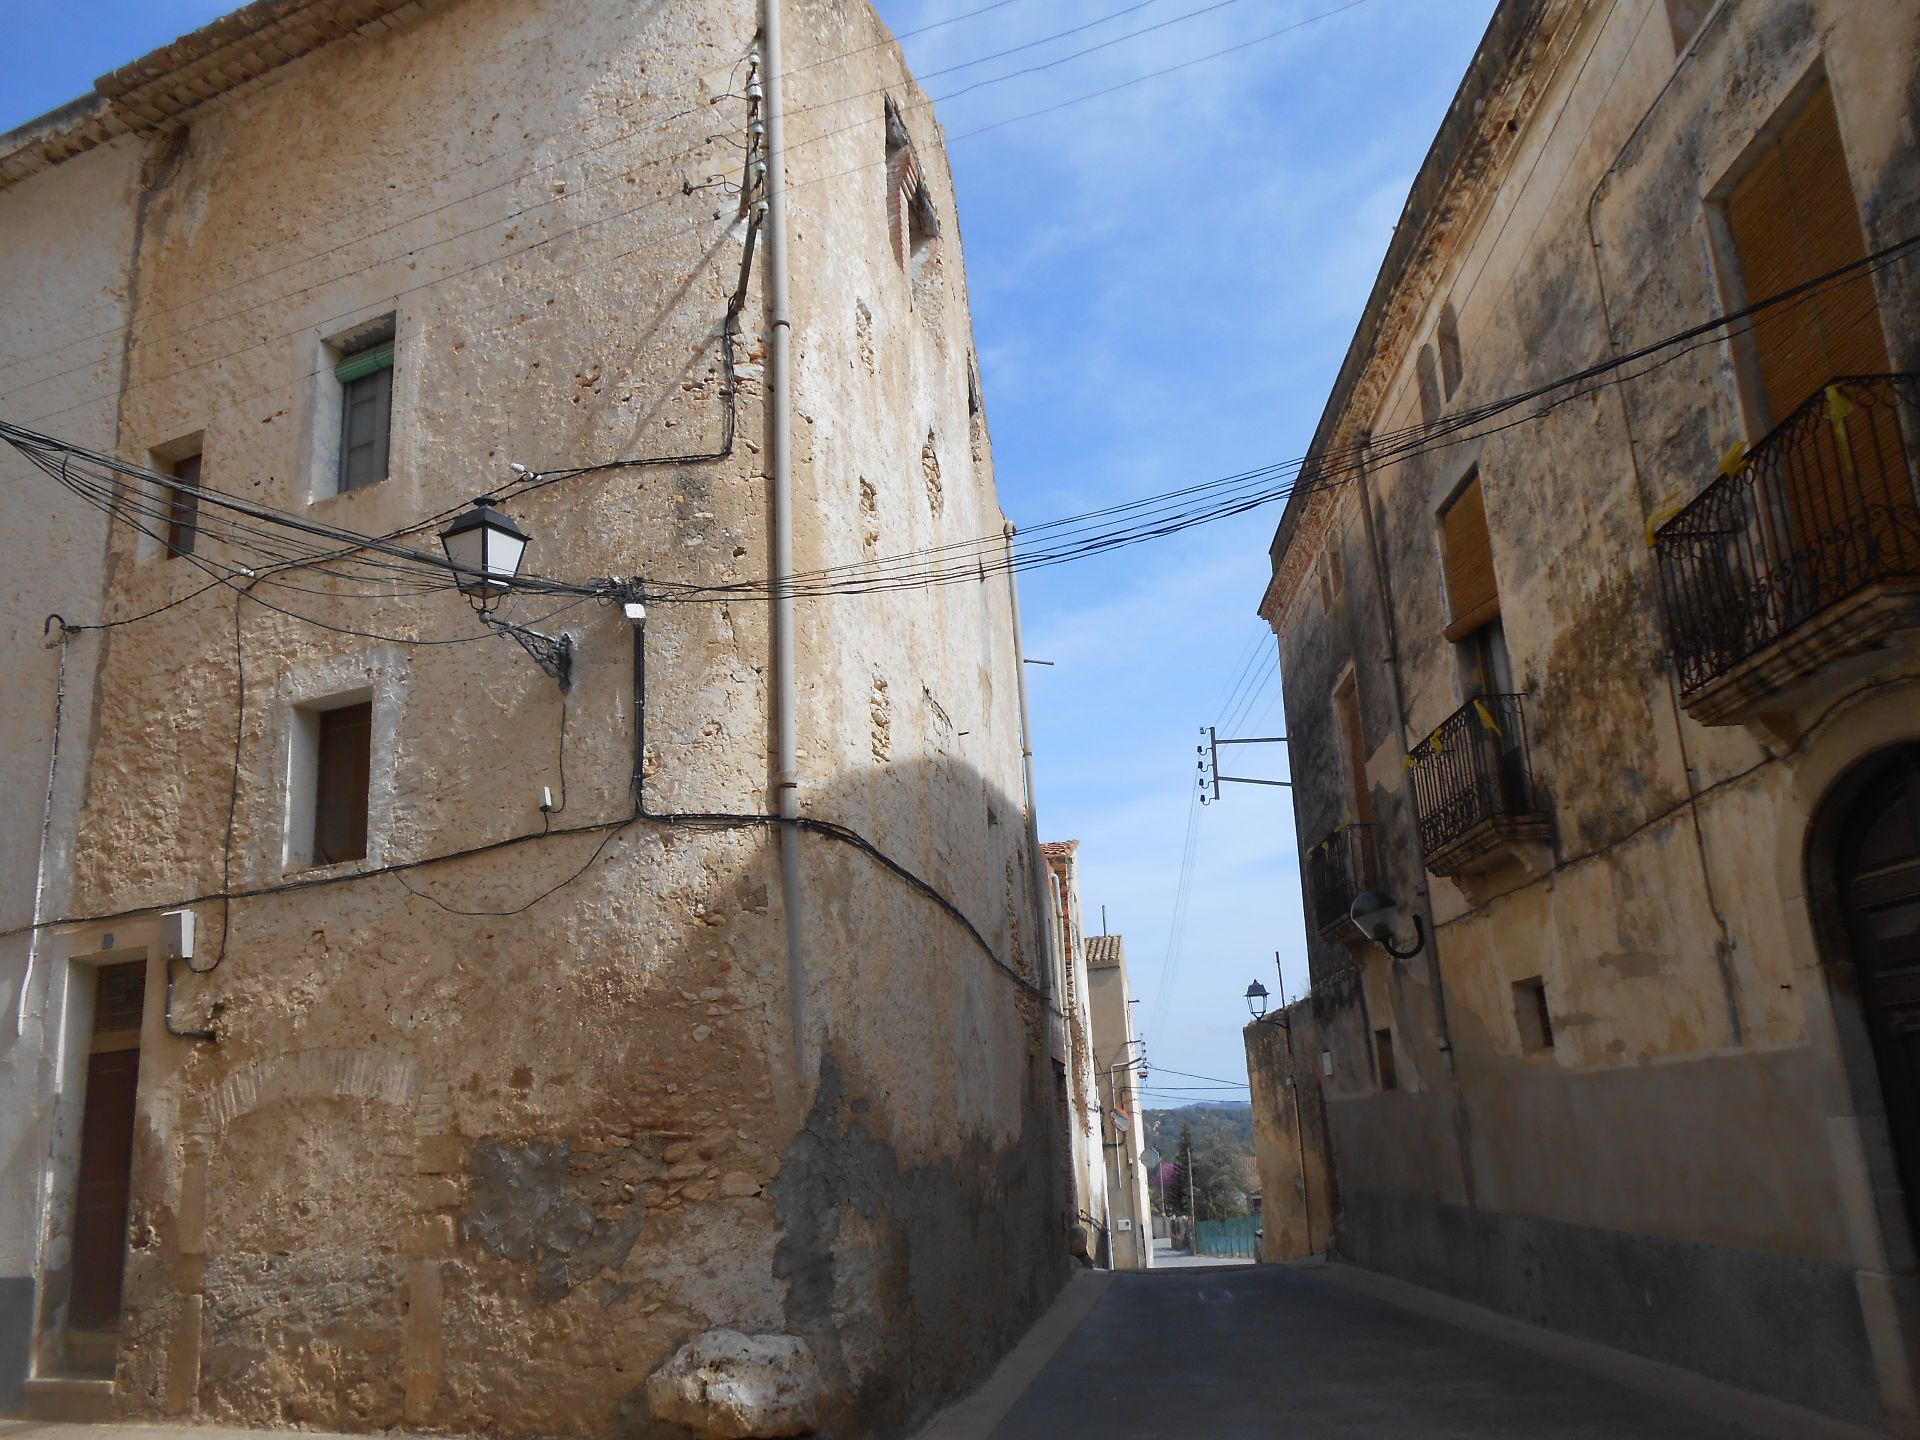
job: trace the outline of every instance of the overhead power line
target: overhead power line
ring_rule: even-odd
[[[1311,488],[1330,488],[1351,478],[1361,461],[1357,451],[1335,449],[1313,456],[1311,474],[1301,458],[1031,527],[1026,535],[1042,537],[1038,543],[1017,549],[1002,535],[925,548],[890,558],[829,567],[793,577],[792,590],[799,597],[824,598],[975,581],[1010,568],[1031,570],[1101,554],[1259,508],[1291,494],[1303,475]],[[1377,469],[1539,419],[1598,388],[1639,378],[1767,311],[1800,303],[1866,269],[1884,267],[1920,246],[1920,237],[1909,237],[1807,282],[1594,365],[1462,411],[1435,423],[1376,437],[1366,462]],[[344,549],[359,567],[382,565],[444,583],[447,573],[444,560],[390,539],[361,535],[168,477],[19,426],[0,424],[0,440],[11,443],[61,483],[84,483],[89,473],[197,494],[215,507],[236,550],[281,567],[336,560]],[[768,598],[775,592],[770,581],[679,582],[650,578],[646,587],[652,600],[717,603]],[[592,582],[529,576],[522,587],[533,593],[580,596],[601,595]],[[578,466],[527,479],[516,493],[596,467]],[[159,517],[135,513],[123,517],[141,526]]]

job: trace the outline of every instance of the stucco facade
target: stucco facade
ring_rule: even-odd
[[[1916,1434],[1920,1299],[1897,1119],[1912,1107],[1885,998],[1900,940],[1850,936],[1843,904],[1865,904],[1841,862],[1869,791],[1897,785],[1920,729],[1910,563],[1891,536],[1912,512],[1916,423],[1908,382],[1847,376],[1920,371],[1920,269],[1898,245],[1920,230],[1914,99],[1920,92],[1920,17],[1911,6],[1768,0],[1700,6],[1665,0],[1510,0],[1500,6],[1414,188],[1272,548],[1274,577],[1260,607],[1280,641],[1313,978],[1296,1041],[1311,1033],[1339,1193],[1334,1249],[1347,1258],[1850,1420]],[[1768,235],[1839,236],[1876,263],[1848,272],[1870,303],[1849,334],[1885,339],[1876,362],[1804,379],[1800,409],[1773,396],[1781,309],[1663,347],[1656,343],[1787,288],[1761,278]],[[1856,494],[1868,434],[1884,446],[1882,507],[1858,522],[1811,517],[1824,463]],[[1788,512],[1797,541],[1787,568],[1736,581],[1745,531]],[[1398,901],[1392,938],[1407,960],[1363,940],[1344,907],[1363,888]],[[1248,1029],[1257,1100],[1278,1105],[1272,1032]],[[1475,420],[1475,409],[1600,363],[1614,368]],[[1759,497],[1719,529],[1692,519],[1728,486]],[[1837,138],[1839,159],[1792,168],[1816,121]],[[1872,553],[1875,570],[1823,591],[1832,557]],[[1784,187],[1771,231],[1752,222],[1761,180]]]
[[[1100,1098],[1100,1130],[1113,1265],[1118,1269],[1151,1269],[1153,1252],[1143,1107],[1138,1078],[1145,1063],[1144,1050],[1133,1027],[1133,1002],[1122,935],[1105,933],[1087,937],[1087,977],[1093,1058]]]
[[[768,248],[750,249],[758,6],[741,0],[643,7],[534,0],[267,0],[100,83],[99,94],[14,135],[0,171],[0,416],[146,466],[197,449],[206,488],[367,535],[433,530],[485,490],[532,536],[526,568],[551,577],[640,577],[647,588],[643,751],[637,750],[636,629],[618,607],[508,599],[502,615],[573,643],[565,691],[453,593],[354,568],[272,569],[203,530],[198,565],[5,458],[30,556],[6,599],[5,783],[13,804],[0,843],[7,1019],[0,1042],[6,1213],[32,1219],[0,1235],[0,1379],[129,1413],[361,1430],[404,1425],[513,1434],[684,1434],[656,1374],[688,1342],[722,1331],[772,1339],[823,1435],[892,1434],[977,1376],[1055,1291],[1068,1263],[1049,1049],[1055,1001],[1023,755],[1014,597],[1008,581],[800,599],[795,662],[800,814],[854,830],[936,896],[829,832],[785,828],[801,848],[798,884],[783,883],[776,823],[658,823],[633,813],[636,772],[651,816],[771,815],[777,672],[766,596],[678,593],[772,574],[767,458],[779,401],[791,404],[795,570],[806,573],[1001,531],[950,182],[932,109],[867,5],[789,0],[784,56],[793,391],[768,393]],[[68,1296],[95,973],[146,960],[119,1329],[77,1343]],[[369,705],[366,858],[315,866],[302,816],[313,717],[343,698]],[[390,468],[384,481],[337,494],[341,350],[392,319]],[[58,651],[40,648],[48,610],[81,627],[65,646],[67,698],[47,846],[40,839]],[[167,961],[164,913],[196,919],[193,955]],[[923,197],[910,228],[900,202],[904,134]],[[514,474],[676,456],[528,485]]]
[[[1311,1002],[1302,1000],[1244,1027],[1243,1038],[1247,1056],[1256,1166],[1261,1197],[1261,1237],[1257,1258],[1271,1264],[1329,1253],[1338,1204],[1326,1130],[1326,1100],[1320,1084],[1323,1052]]]
[[[1108,1174],[1103,1154],[1102,1095],[1096,1049],[1089,969],[1089,954],[1079,885],[1078,840],[1042,843],[1049,883],[1048,900],[1055,939],[1056,992],[1062,998],[1053,1044],[1057,1110],[1068,1141],[1063,1156],[1069,1168],[1065,1180],[1070,1208],[1067,1222],[1084,1232],[1088,1259],[1100,1267],[1112,1267],[1115,1253]]]

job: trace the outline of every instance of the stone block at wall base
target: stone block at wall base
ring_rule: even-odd
[[[31,1368],[32,1324],[34,1285],[31,1276],[0,1276],[0,1415],[18,1416],[24,1413],[25,1397],[24,1386]]]
[[[1461,1207],[1422,1197],[1363,1190],[1344,1191],[1336,1250],[1352,1262],[1538,1325],[1574,1334],[1861,1425],[1884,1425],[1879,1382],[1852,1267]]]

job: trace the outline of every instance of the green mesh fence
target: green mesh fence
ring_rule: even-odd
[[[1195,1254],[1222,1257],[1255,1258],[1255,1232],[1259,1224],[1259,1217],[1249,1215],[1220,1220],[1203,1220],[1196,1223]]]

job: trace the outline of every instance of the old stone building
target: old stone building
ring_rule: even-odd
[[[1247,1058],[1255,1161],[1262,1201],[1258,1259],[1279,1263],[1329,1253],[1338,1203],[1326,1129],[1326,1097],[1321,1084],[1322,1050],[1310,1000],[1303,999],[1247,1025],[1243,1037]]]
[[[1919,1100],[1910,1044],[1920,878],[1920,518],[1913,487],[1920,437],[1920,165],[1915,158],[1920,9],[1837,0],[1504,0],[1419,173],[1272,546],[1273,578],[1260,607],[1281,645],[1312,972],[1311,1000],[1292,1009],[1293,1076],[1321,1084],[1339,1197],[1333,1248],[1346,1258],[1848,1420],[1920,1434]],[[1256,1087],[1275,1069],[1273,1026],[1248,1031]],[[1383,892],[1371,942],[1348,917],[1361,891]]]
[[[1065,1169],[1061,1180],[1069,1208],[1064,1220],[1085,1238],[1087,1257],[1104,1268],[1114,1263],[1107,1166],[1104,1159],[1100,1091],[1089,983],[1089,945],[1080,896],[1077,840],[1043,842],[1041,847],[1048,873],[1048,902],[1054,923],[1055,991],[1060,1000],[1054,1056],[1057,1119],[1068,1141],[1061,1154]]]
[[[1094,1069],[1099,1092],[1100,1138],[1112,1262],[1115,1269],[1150,1269],[1153,1255],[1149,1184],[1140,1078],[1145,1061],[1144,1048],[1133,1027],[1133,1000],[1122,935],[1103,933],[1086,937],[1088,1005]]]
[[[0,1214],[0,1384],[7,1405],[356,1429],[402,1425],[529,1434],[893,1433],[978,1375],[1056,1290],[1068,1266],[1053,1063],[1063,1061],[1010,578],[892,588],[887,557],[1003,532],[974,358],[952,185],[932,108],[869,6],[837,0],[262,0],[98,82],[93,93],[0,140],[0,415],[16,564],[4,598],[0,853]],[[483,493],[527,546],[516,586],[471,580],[484,620],[455,589],[434,537]],[[726,1363],[744,1384],[704,1386],[702,1365]]]

